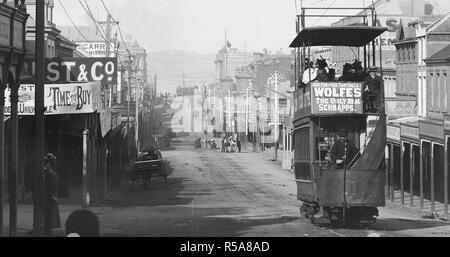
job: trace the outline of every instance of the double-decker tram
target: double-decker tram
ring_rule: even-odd
[[[365,21],[362,25],[350,26],[307,27],[303,26],[290,46],[299,50],[299,62],[301,67],[298,72],[299,78],[294,97],[295,116],[293,121],[295,153],[294,161],[298,200],[302,203],[300,210],[302,216],[311,220],[316,224],[369,224],[375,222],[379,207],[385,206],[385,171],[386,119],[381,61],[381,49],[375,50],[375,40],[388,28],[370,26]],[[356,58],[355,62],[342,65],[342,76],[337,76],[336,69],[331,69],[324,59],[313,60],[310,54],[311,48],[318,46],[337,46],[352,47],[356,57],[362,56],[363,62]],[[376,55],[380,54],[376,68]]]

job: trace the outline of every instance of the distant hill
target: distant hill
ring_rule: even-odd
[[[199,80],[205,80],[207,81],[214,80],[215,76],[215,67],[214,62],[217,54],[197,54],[195,53],[177,50],[164,50],[166,51],[150,52],[148,58],[149,74],[153,77],[156,73],[158,76],[157,92],[166,92],[175,93],[178,86],[183,77],[184,72],[186,75],[186,79]]]

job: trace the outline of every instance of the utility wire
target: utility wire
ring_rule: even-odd
[[[109,15],[112,19],[113,21],[117,23],[117,22],[113,17],[109,11],[106,5],[103,0],[101,0],[101,2],[103,6]]]
[[[125,42],[121,28],[120,23],[116,21],[116,20],[111,14],[104,1],[102,0],[101,1],[101,2],[104,8],[113,21],[118,24],[118,28],[122,43],[123,47],[125,48],[129,55],[130,54],[131,56],[131,52],[128,48]]]
[[[321,15],[312,26],[313,27],[318,23],[323,16],[327,13],[329,9],[336,1],[337,0],[332,0],[334,1],[330,3],[330,4]]]
[[[78,0],[83,9],[86,13],[92,20],[98,31],[100,35],[105,41],[105,42],[109,42],[108,41],[102,32],[102,31],[97,24],[97,22],[90,11],[89,7],[86,8],[81,1],[82,0]],[[87,2],[86,3],[87,5]]]
[[[87,10],[89,13],[91,17],[94,21],[95,22],[98,24],[99,24],[100,29],[104,36],[106,34],[104,30],[98,21],[96,21],[96,19],[94,17],[93,13],[90,8],[89,3],[88,5],[87,0],[84,0],[85,4],[86,4]]]
[[[124,39],[120,24],[118,26],[119,32],[121,39],[122,43],[124,47],[128,53],[128,54],[132,54],[131,53],[126,44]]]
[[[66,9],[61,0],[58,0],[66,15],[69,19],[71,23],[82,37],[88,42],[91,43],[81,32],[78,27],[77,27],[68,13]]]

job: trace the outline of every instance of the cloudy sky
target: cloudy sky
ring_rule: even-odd
[[[128,1],[114,0],[103,0],[115,19],[120,21],[124,34],[129,34],[150,52],[172,49],[187,51],[203,54],[215,53],[224,45],[226,28],[228,40],[236,47],[243,49],[246,43],[248,51],[260,51],[265,48],[277,52],[281,47],[285,53],[295,34],[295,26],[296,4],[299,11],[301,0],[287,0],[132,0]],[[85,14],[78,0],[55,0],[55,13],[54,22],[58,25],[72,25],[61,7],[62,3],[77,26],[88,25],[93,25],[92,20]],[[303,0],[303,6],[310,6],[325,7],[332,6],[350,6],[361,7],[370,3],[370,0]],[[106,13],[100,0],[86,0],[96,19],[102,20],[106,19]],[[326,25],[330,21],[323,19],[318,22],[315,17],[307,22],[319,25]]]

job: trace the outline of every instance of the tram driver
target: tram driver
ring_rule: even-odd
[[[347,139],[347,131],[344,129],[340,129],[342,130],[339,130],[336,142],[333,145],[330,156],[333,163],[336,169],[343,169],[349,165],[354,157],[357,153],[357,149],[351,141]]]

